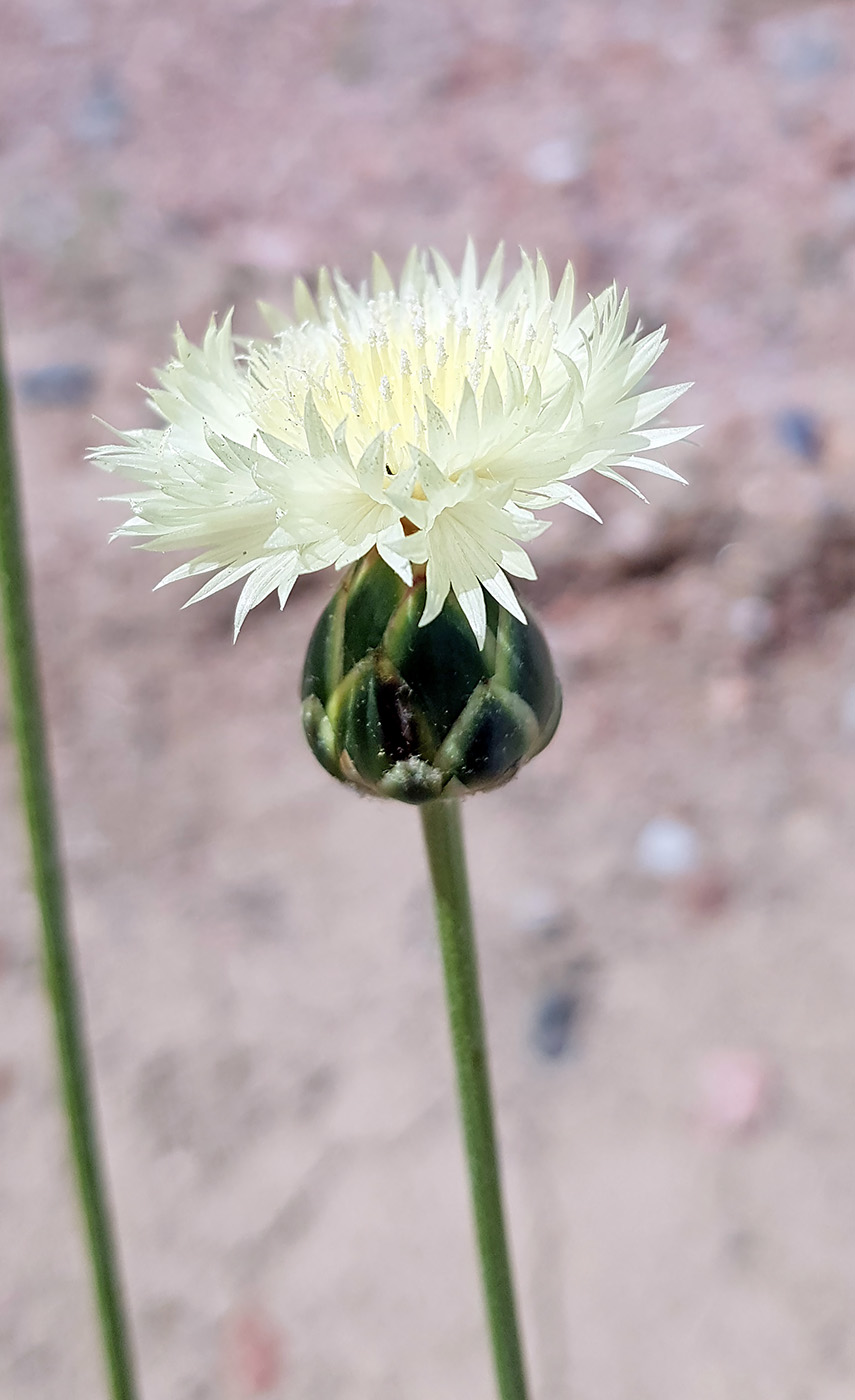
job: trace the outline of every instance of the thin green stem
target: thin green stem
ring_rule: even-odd
[[[109,1210],[99,1157],[95,1117],[82,1024],[81,1003],[76,981],[37,663],[10,413],[0,340],[0,581],[13,726],[19,761],[23,799],[29,831],[34,884],[41,915],[44,976],[52,1010],[62,1094],[92,1268],[103,1347],[113,1400],[135,1400],[136,1390]]]
[[[443,961],[452,1040],[483,1283],[500,1400],[526,1400],[527,1389],[503,1210],[497,1144],[492,1110],[487,1051],[479,986],[478,967],[467,881],[459,803],[456,799],[442,799],[425,804],[420,809],[434,893],[437,922]]]

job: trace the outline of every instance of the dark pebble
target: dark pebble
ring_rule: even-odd
[[[777,417],[775,425],[779,440],[795,455],[810,463],[817,463],[822,456],[824,445],[822,429],[816,419],[809,411],[797,409],[782,411]]]
[[[23,402],[31,407],[50,408],[78,406],[88,401],[95,387],[96,375],[92,368],[86,365],[69,363],[48,365],[38,369],[25,372],[19,376],[18,385],[20,396]]]
[[[808,81],[827,76],[840,66],[841,58],[840,48],[832,35],[818,32],[791,33],[788,43],[782,44],[776,58],[776,67],[783,78],[799,81]]]
[[[545,994],[536,1006],[531,1028],[531,1043],[536,1053],[544,1059],[558,1059],[567,1051],[571,1037],[578,1020],[580,1009],[579,997],[567,991],[552,991]]]
[[[74,115],[71,122],[73,134],[82,144],[99,149],[106,149],[120,144],[127,134],[128,114],[126,105],[111,74],[105,72],[97,75],[94,79],[88,93]]]

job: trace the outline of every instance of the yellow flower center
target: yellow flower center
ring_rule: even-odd
[[[505,314],[493,299],[475,295],[465,303],[437,291],[429,302],[387,293],[361,305],[359,316],[346,317],[332,300],[327,321],[284,330],[271,345],[252,347],[248,361],[253,413],[264,430],[296,447],[303,443],[303,411],[309,389],[330,436],[344,422],[347,446],[356,459],[381,430],[386,435],[388,468],[394,473],[410,465],[409,443],[427,452],[428,397],[438,406],[454,430],[467,379],[480,405],[491,369],[503,391],[508,379],[506,352],[518,363],[526,381],[533,367],[542,375],[553,347],[552,322],[537,328],[527,306],[519,302]]]

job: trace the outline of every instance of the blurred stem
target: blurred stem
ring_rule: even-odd
[[[424,804],[420,809],[432,882],[443,963],[450,1025],[482,1276],[500,1400],[526,1400],[527,1390],[503,1211],[498,1154],[491,1099],[487,1051],[479,985],[478,968],[468,889],[459,800],[441,799]]]
[[[23,800],[29,832],[34,885],[41,916],[43,972],[52,1012],[63,1102],[89,1250],[104,1354],[113,1400],[133,1400],[137,1394],[122,1301],[113,1234],[102,1173],[70,933],[37,664],[11,422],[11,405],[4,370],[0,327],[0,579],[12,721],[19,762]]]

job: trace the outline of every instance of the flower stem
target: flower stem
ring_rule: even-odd
[[[503,1211],[498,1154],[491,1099],[487,1052],[479,986],[477,958],[470,907],[459,803],[457,799],[442,799],[428,802],[420,808],[432,882],[443,963],[452,1040],[483,1283],[500,1400],[526,1400],[527,1390]]]
[[[136,1391],[111,1224],[99,1157],[95,1119],[82,1026],[81,1004],[76,979],[38,673],[12,433],[10,406],[0,345],[0,581],[13,726],[19,761],[23,801],[29,830],[34,885],[41,916],[43,971],[52,1010],[64,1108],[89,1248],[104,1353],[113,1400],[134,1400]]]

